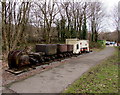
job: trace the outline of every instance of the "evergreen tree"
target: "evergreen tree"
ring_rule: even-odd
[[[87,31],[86,18],[86,13],[84,13],[84,17],[82,29],[82,36],[81,34],[82,38],[83,39],[87,39]]]

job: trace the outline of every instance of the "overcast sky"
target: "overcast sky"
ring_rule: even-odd
[[[100,1],[104,2],[105,6],[108,6],[106,7],[111,8],[115,5],[117,5],[120,0],[102,0]]]
[[[104,8],[106,12],[108,15],[112,15],[112,13],[114,6],[118,6],[118,3],[120,0],[99,0],[103,2],[104,6]],[[107,30],[110,30],[111,32],[115,30],[115,26],[114,28],[112,19],[107,18],[105,22],[106,22],[106,26]]]

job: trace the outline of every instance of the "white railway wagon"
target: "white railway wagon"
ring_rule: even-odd
[[[80,41],[81,50],[80,48],[81,52],[84,51],[89,52],[89,40],[80,40]]]
[[[78,39],[66,39],[66,44],[70,44],[73,45],[73,52],[74,54],[78,54],[81,53],[80,48],[81,50],[80,40]]]
[[[66,39],[66,44],[70,44],[73,45],[73,52],[74,54],[78,54],[82,52],[86,52],[84,51],[89,52],[89,40],[80,40],[76,38],[77,39]]]
[[[79,39],[66,39],[66,44],[69,44],[73,45],[73,52],[74,54],[78,54],[82,52],[80,50],[81,46],[80,48],[80,43]]]

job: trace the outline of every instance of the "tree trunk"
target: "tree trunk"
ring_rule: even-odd
[[[7,29],[6,16],[7,13],[6,8],[6,2],[2,2],[2,32],[3,46],[4,48],[7,53],[9,52],[8,42],[7,35]]]

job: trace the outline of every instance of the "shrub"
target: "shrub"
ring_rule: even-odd
[[[105,46],[103,43],[99,42],[90,42],[90,48],[104,48]]]

